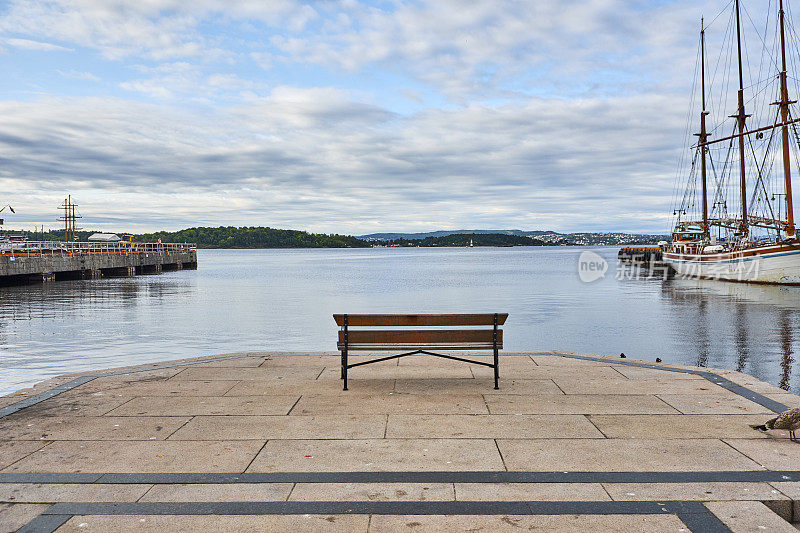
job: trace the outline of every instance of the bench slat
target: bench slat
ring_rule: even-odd
[[[494,314],[485,313],[483,314],[348,314],[348,326],[459,326],[494,325]],[[333,314],[337,325],[344,326],[344,314]],[[509,313],[498,313],[498,325],[504,324]]]
[[[474,343],[454,344],[449,344],[353,344],[349,344],[347,348],[351,351],[414,351],[418,350],[435,351],[461,351],[484,350],[493,350],[493,344],[480,344]],[[340,350],[344,348],[344,344],[340,343],[337,347]],[[503,349],[502,344],[498,342],[497,349]]]
[[[352,345],[364,344],[377,345],[387,344],[396,345],[415,345],[419,346],[446,345],[491,345],[493,340],[493,331],[486,329],[480,330],[349,330],[348,343]],[[339,344],[344,344],[345,331],[338,331]],[[497,342],[502,344],[502,330],[497,331]]]

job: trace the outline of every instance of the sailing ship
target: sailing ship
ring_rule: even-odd
[[[727,135],[724,129],[730,121],[723,120],[709,128],[708,118],[727,110],[715,108],[713,95],[723,108],[727,99],[707,91],[706,68],[706,27],[701,19],[700,46],[700,104],[698,141],[692,145],[691,167],[673,213],[675,221],[671,244],[663,243],[663,257],[680,276],[757,283],[800,285],[800,246],[795,229],[792,196],[792,164],[799,164],[800,136],[797,129],[798,116],[792,114],[794,101],[790,98],[786,51],[787,17],[783,0],[779,0],[774,41],[778,54],[768,53],[766,33],[758,36],[765,47],[759,72],[764,77],[748,84],[749,96],[745,91],[742,56],[742,23],[740,0],[734,0],[723,45],[731,39],[729,48],[736,48],[736,63],[729,76],[719,76],[716,70],[723,61],[717,60],[712,80],[722,79],[723,88],[729,82],[738,82],[736,114],[725,117],[733,119],[733,132]],[[771,120],[757,124],[756,111],[770,116]],[[797,33],[790,33],[796,42]],[[796,86],[797,77],[791,76]],[[720,131],[721,137],[713,138]]]

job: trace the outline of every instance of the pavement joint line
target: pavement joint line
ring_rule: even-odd
[[[280,501],[266,502],[136,502],[114,503],[105,502],[63,503],[54,504],[18,531],[24,532],[51,533],[74,516],[125,515],[309,515],[350,515],[354,514],[379,515],[534,515],[542,516],[577,515],[675,515],[692,531],[708,533],[727,533],[731,531],[723,522],[700,502],[692,501],[669,500],[660,502],[616,501],[555,501],[551,502],[535,501],[449,501],[389,502],[358,501],[352,502],[325,502],[321,501],[301,502]]]
[[[296,401],[293,404],[285,416],[289,416],[298,403],[299,403],[303,396],[301,394]]]
[[[208,473],[45,473],[0,472],[0,483],[75,484],[209,484],[272,483],[532,483],[650,483],[771,482],[800,481],[800,471],[751,470],[747,471],[707,471],[701,472],[679,471],[619,472],[572,472],[496,471],[428,471],[346,472],[278,472]]]
[[[554,352],[541,352],[536,355],[549,356],[554,356],[628,366],[660,370],[664,371],[697,375],[723,388],[758,404],[776,413],[780,413],[789,409],[788,406],[736,383],[713,372],[689,369],[684,369],[640,362],[616,360],[605,358],[587,356]]]

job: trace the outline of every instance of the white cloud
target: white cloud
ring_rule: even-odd
[[[19,38],[6,38],[5,43],[16,48],[20,48],[29,50],[48,51],[73,51],[73,49],[49,43]]]
[[[66,71],[56,70],[60,75],[66,78],[88,81],[99,82],[100,78],[93,74],[89,72],[80,71],[72,69],[73,70]]]
[[[329,89],[309,91],[284,86],[248,104],[206,113],[107,99],[42,99],[32,103],[10,102],[0,104],[0,178],[11,185],[35,182],[40,194],[79,190],[109,199],[84,210],[87,225],[93,216],[144,220],[165,193],[174,206],[151,221],[151,227],[195,225],[207,215],[208,202],[194,201],[207,195],[221,203],[213,218],[220,224],[260,224],[354,233],[391,228],[417,229],[446,226],[588,229],[610,228],[662,229],[663,223],[651,214],[668,210],[675,150],[664,139],[679,139],[680,113],[670,113],[671,102],[660,97],[569,102],[537,99],[498,108],[475,105],[455,110],[432,110],[408,117],[398,117],[381,109],[348,100],[348,93]],[[664,129],[656,131],[637,117],[652,108],[661,109]],[[133,195],[148,201],[114,204],[110,195]],[[36,210],[43,219],[52,215],[49,205]]]
[[[266,70],[270,70],[273,65],[273,57],[271,53],[265,52],[251,52],[250,55],[251,59],[263,69]]]
[[[34,2],[23,0],[11,0],[8,7],[0,18],[0,34],[21,34],[31,36],[45,36],[100,51],[105,58],[115,60],[140,56],[159,61],[168,61],[181,58],[226,59],[230,52],[217,47],[198,29],[201,22],[221,19],[244,20],[252,19],[275,25],[285,25],[293,31],[300,31],[317,16],[313,8],[290,1],[281,0],[266,2],[248,0],[183,2],[175,0],[45,0]],[[25,39],[8,39],[21,42],[17,46],[56,46]]]

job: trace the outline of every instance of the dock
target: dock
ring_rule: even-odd
[[[23,241],[0,245],[0,285],[38,283],[72,279],[94,279],[113,276],[131,276],[141,274],[157,274],[165,271],[197,268],[196,245],[187,243],[132,243],[110,242],[57,242]]]
[[[670,264],[663,260],[663,253],[661,248],[656,246],[628,246],[620,249],[618,253],[618,261],[623,268],[628,271],[628,276],[632,275],[642,275],[653,277],[669,278],[674,276],[674,270]]]
[[[257,353],[230,354],[61,376],[0,399],[0,531],[44,531],[253,531],[266,530],[376,532],[395,531],[513,531],[539,528],[550,531],[793,531],[800,518],[800,447],[780,431],[765,433],[752,429],[786,408],[800,406],[800,397],[737,372],[567,352],[533,352],[501,355],[499,390],[494,390],[491,369],[417,355],[351,370],[349,391],[342,392],[338,354]]]

